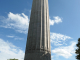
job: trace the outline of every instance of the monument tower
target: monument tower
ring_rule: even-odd
[[[26,49],[25,54],[24,60],[51,60],[51,55],[50,40],[50,34],[49,19],[49,15],[48,4],[48,0],[33,0],[32,8],[31,13],[29,27],[27,39]]]

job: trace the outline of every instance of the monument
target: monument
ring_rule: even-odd
[[[50,39],[50,29],[49,25],[50,27],[49,22],[49,15],[48,4],[48,0],[33,0],[32,8],[31,13],[29,26],[27,39],[26,48],[24,60],[51,60],[51,54]]]

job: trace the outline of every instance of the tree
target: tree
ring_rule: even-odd
[[[9,60],[19,60],[17,59],[13,58],[15,59],[6,59]]]
[[[80,37],[78,40],[78,43],[75,45],[79,48],[77,48],[75,53],[77,54],[76,59],[79,60],[80,60]]]

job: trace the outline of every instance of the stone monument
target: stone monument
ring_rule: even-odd
[[[32,8],[31,13],[29,27],[27,39],[26,48],[24,60],[51,60],[51,54],[50,39],[50,32],[49,17],[48,2],[48,0],[33,0]]]

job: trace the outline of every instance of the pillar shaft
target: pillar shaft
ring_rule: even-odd
[[[50,40],[50,34],[49,19],[49,15],[48,4],[48,0],[33,0],[32,8],[31,13],[29,27],[27,39],[26,49],[25,56],[24,60],[51,60],[51,55]]]

